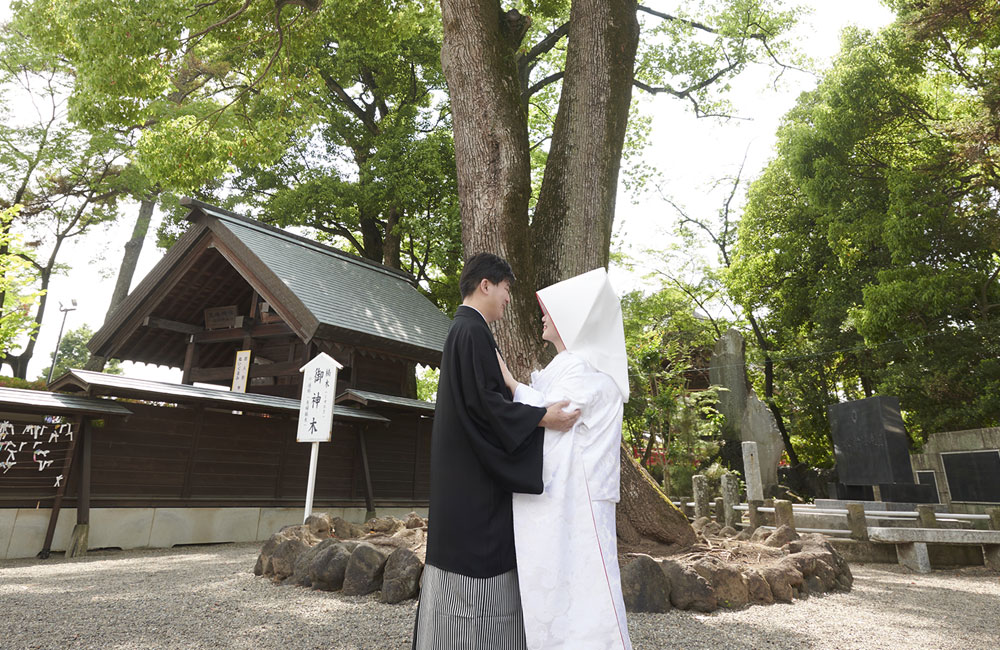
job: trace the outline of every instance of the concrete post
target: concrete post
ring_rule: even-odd
[[[987,512],[990,517],[990,528],[994,530],[1000,530],[1000,507],[990,508]]]
[[[747,495],[748,501],[753,500],[761,500],[764,498],[758,452],[757,447],[757,443],[752,441],[743,441],[742,446],[745,479],[747,488]]]
[[[721,481],[723,500],[723,521],[724,525],[735,529],[740,519],[739,513],[735,510],[735,506],[740,503],[739,496],[739,483],[737,475],[728,473],[722,476]]]
[[[714,514],[715,520],[720,526],[724,526],[724,500],[721,496],[715,498],[714,503]]]
[[[846,507],[848,512],[847,517],[847,522],[851,538],[857,540],[868,540],[868,535],[866,517],[863,504],[859,503],[848,503]]]
[[[681,499],[681,509],[685,516],[689,518],[693,518],[693,508],[687,504],[692,503],[693,497],[689,496],[682,496]]]
[[[709,501],[708,484],[707,477],[703,475],[696,475],[692,477],[692,486],[694,494],[694,513],[695,519],[703,517],[710,517]]]
[[[763,500],[750,500],[748,503],[749,531],[752,533],[763,524],[762,516],[763,514],[758,509],[763,506]]]
[[[793,506],[791,502],[787,500],[774,500],[775,516],[775,528],[786,525],[794,531],[795,530]]]
[[[933,506],[926,504],[919,504],[916,508],[918,513],[917,520],[917,526],[921,528],[936,528],[937,526],[936,515]]]

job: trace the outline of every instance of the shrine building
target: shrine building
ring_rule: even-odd
[[[51,394],[7,389],[0,394],[0,416],[9,428],[5,438],[18,446],[65,424],[74,434],[37,447],[35,456],[16,451],[0,478],[0,560],[74,548],[101,548],[168,547],[176,544],[264,540],[284,524],[301,523],[310,444],[295,442],[302,377],[300,368],[322,351],[339,362],[331,442],[320,444],[314,508],[358,522],[371,516],[418,511],[425,515],[429,494],[429,446],[434,404],[416,399],[415,366],[438,366],[450,319],[419,291],[410,275],[198,201],[185,199],[190,226],[87,344],[93,355],[182,369],[182,385],[72,369],[50,385]],[[35,461],[42,450],[53,462],[41,468]]]

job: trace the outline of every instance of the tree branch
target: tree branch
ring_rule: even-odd
[[[321,70],[320,74],[329,90],[362,122],[372,135],[378,135],[379,131],[378,125],[374,121],[370,115],[336,82],[329,73]]]
[[[717,34],[719,33],[717,29],[702,23],[688,19],[657,11],[642,5],[638,5],[636,10],[641,11],[665,20],[680,22],[694,28],[708,33]]]
[[[545,87],[557,81],[561,80],[564,76],[564,71],[559,71],[548,76],[531,86],[527,91],[527,96],[530,97]]]
[[[568,34],[569,22],[567,21],[551,32],[546,37],[540,41],[526,53],[519,58],[519,66],[531,63],[544,54],[550,51],[562,38]]]

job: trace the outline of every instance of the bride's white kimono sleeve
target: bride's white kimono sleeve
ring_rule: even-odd
[[[631,648],[626,623],[617,556],[614,510],[619,494],[622,397],[612,379],[572,353],[563,351],[540,373],[534,373],[531,386],[518,386],[514,400],[540,406],[567,399],[582,412],[579,421],[570,432],[545,431],[543,459],[543,491],[541,495],[513,494],[513,510],[515,543],[528,649],[534,650]]]

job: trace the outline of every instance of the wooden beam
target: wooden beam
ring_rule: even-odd
[[[232,328],[199,332],[193,335],[193,340],[198,343],[210,343],[242,341],[247,334],[255,339],[262,338],[269,338],[289,335],[294,333],[286,323],[273,323],[251,326],[248,330],[244,328]]]
[[[364,432],[366,425],[360,425],[357,427],[358,435],[358,440],[361,454],[362,466],[365,482],[365,499],[367,512],[366,515],[366,520],[376,517],[374,506],[374,498],[370,472]]]
[[[56,491],[51,511],[48,525],[42,548],[37,556],[42,559],[47,559],[50,555],[53,538],[62,502],[69,480],[77,444],[81,434],[82,416],[77,416],[72,423],[76,430],[71,441],[61,472],[63,479]]]
[[[249,371],[249,377],[272,377],[298,374],[301,364],[297,361],[266,364],[251,364]],[[192,368],[190,374],[191,382],[208,382],[232,379],[234,370],[231,365],[211,368]]]
[[[182,384],[192,384],[194,380],[192,378],[193,365],[196,361],[197,357],[197,353],[196,344],[194,340],[194,335],[191,335],[188,342],[185,354],[185,358],[182,373]]]
[[[143,319],[142,326],[147,327],[161,329],[188,334],[196,334],[204,331],[204,328],[200,326],[157,317],[148,316]]]
[[[77,503],[77,523],[89,525],[90,504],[93,426],[89,420],[82,420],[81,425],[82,447],[79,489]]]

